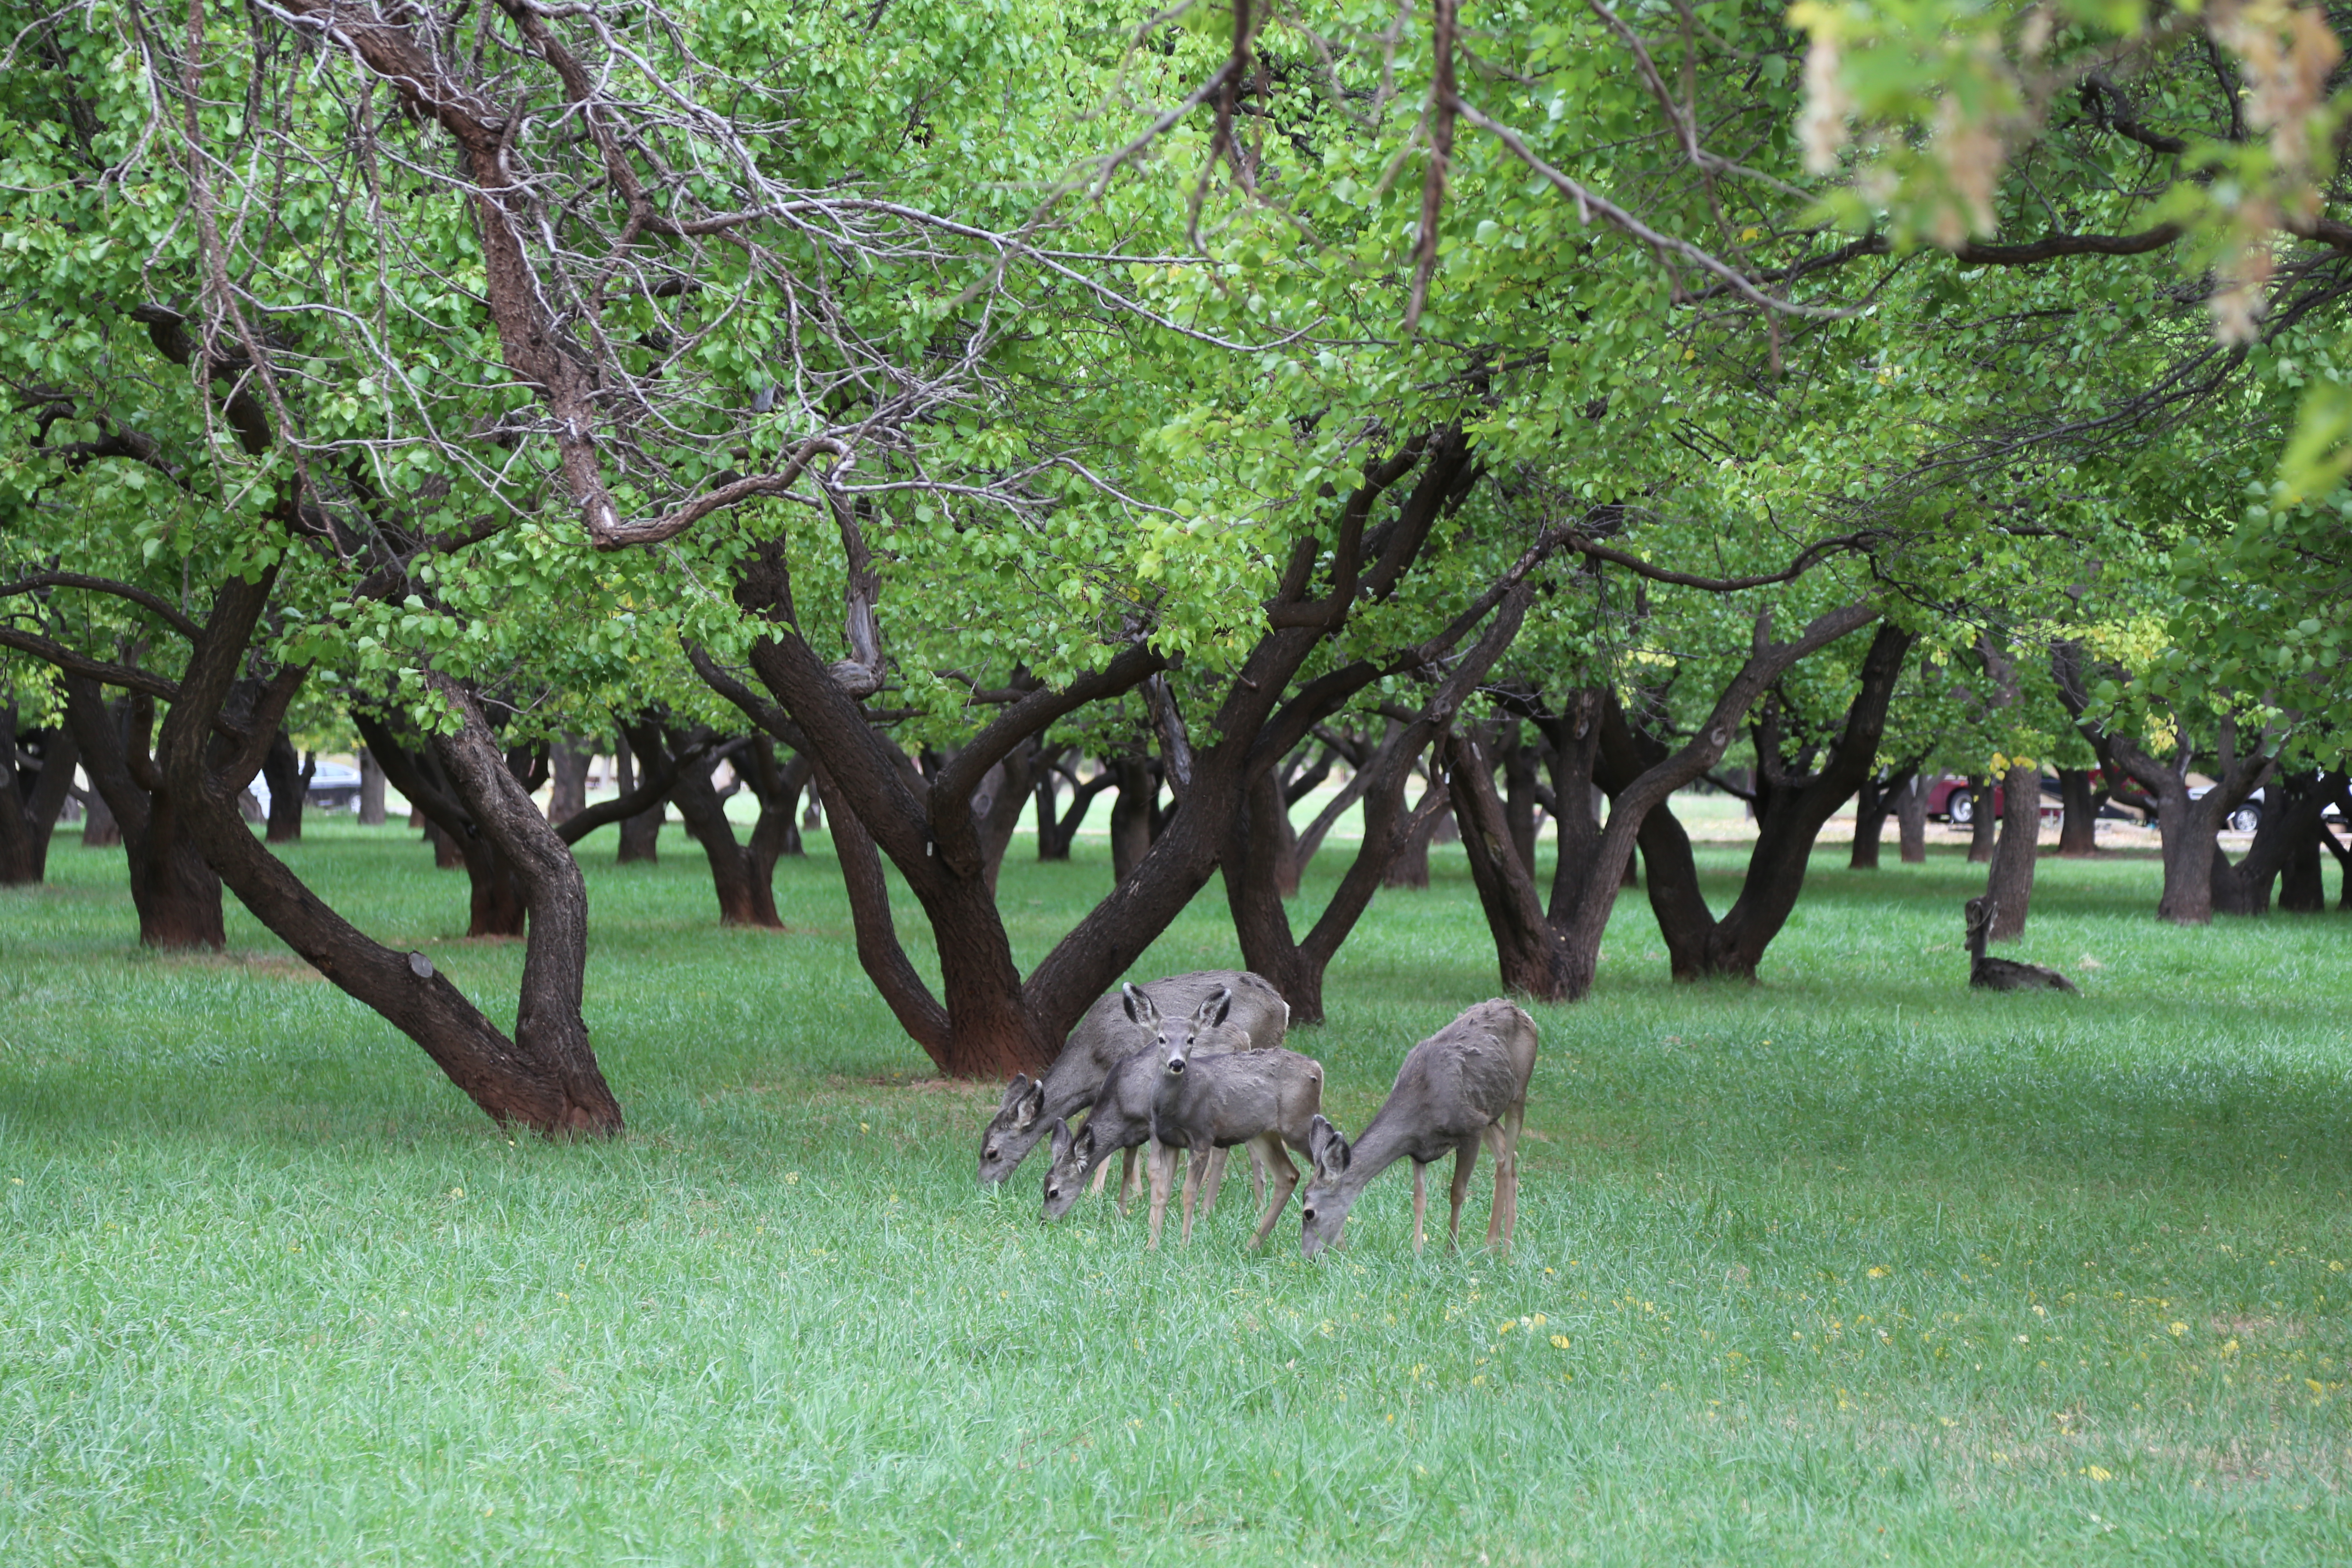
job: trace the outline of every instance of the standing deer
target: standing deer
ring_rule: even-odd
[[[1005,1180],[1053,1126],[1091,1104],[1105,1078],[1127,1055],[1157,1044],[1166,1014],[1185,1017],[1204,999],[1222,990],[1232,995],[1234,1021],[1248,1037],[1251,1048],[1279,1047],[1286,1029],[1289,1008],[1271,984],[1253,973],[1225,971],[1188,973],[1108,994],[1088,1009],[1042,1079],[1015,1075],[983,1134],[977,1179],[984,1186]]]
[[[1481,1142],[1492,1148],[1496,1163],[1495,1194],[1487,1240],[1508,1247],[1515,1226],[1517,1187],[1517,1146],[1538,1043],[1535,1024],[1525,1011],[1498,998],[1475,1005],[1409,1053],[1381,1109],[1352,1145],[1326,1118],[1316,1116],[1308,1137],[1312,1178],[1303,1199],[1302,1252],[1307,1258],[1338,1240],[1352,1204],[1377,1175],[1401,1157],[1413,1161],[1414,1251],[1423,1247],[1426,1166],[1449,1152],[1454,1155],[1448,1247],[1457,1245],[1459,1221]]]
[[[1150,1246],[1156,1249],[1173,1179],[1177,1151],[1189,1151],[1192,1159],[1184,1181],[1182,1239],[1188,1244],[1203,1175],[1214,1183],[1210,1152],[1245,1143],[1269,1173],[1273,1194],[1249,1246],[1261,1246],[1297,1184],[1298,1173],[1286,1153],[1286,1146],[1306,1152],[1310,1127],[1318,1117],[1324,1069],[1315,1059],[1283,1048],[1246,1049],[1244,1032],[1228,1020],[1233,998],[1221,993],[1202,1003],[1186,1030],[1167,1032],[1150,1112],[1150,1132],[1155,1143],[1150,1171]],[[1214,1185],[1210,1187],[1206,1203],[1214,1204]]]

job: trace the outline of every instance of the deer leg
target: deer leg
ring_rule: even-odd
[[[1126,1215],[1138,1193],[1142,1177],[1139,1158],[1139,1149],[1131,1144],[1122,1152],[1122,1166],[1119,1183],[1118,1206],[1122,1216]]]
[[[1110,1172],[1109,1163],[1106,1160],[1097,1164],[1090,1184],[1089,1195],[1099,1195],[1104,1192]]]
[[[1265,1201],[1269,1171],[1269,1163],[1256,1144],[1253,1144],[1248,1148],[1255,1203],[1261,1204]]]
[[[1150,1161],[1149,1249],[1157,1250],[1173,1179],[1176,1151],[1172,1146],[1154,1144]]]
[[[1202,1201],[1201,1213],[1204,1218],[1214,1207],[1225,1172],[1228,1153],[1226,1150],[1219,1149],[1211,1152],[1205,1163],[1205,1174],[1202,1184]]]
[[[1412,1162],[1413,1226],[1413,1249],[1417,1255],[1423,1247],[1425,1215],[1427,1198],[1426,1184],[1426,1163],[1416,1160]]]
[[[1493,1158],[1495,1164],[1495,1182],[1486,1245],[1490,1249],[1494,1247],[1502,1230],[1507,1205],[1507,1192],[1511,1173],[1511,1159],[1499,1124],[1491,1124],[1481,1132],[1481,1142]]]
[[[1181,1242],[1189,1247],[1195,1211],[1195,1201],[1206,1174],[1216,1163],[1213,1156],[1204,1158],[1202,1150],[1192,1151],[1183,1189]]]
[[[1279,1134],[1270,1134],[1253,1144],[1253,1156],[1260,1152],[1259,1144],[1263,1144],[1264,1162],[1269,1169],[1275,1195],[1264,1213],[1249,1247],[1254,1251],[1262,1245],[1288,1201],[1298,1179],[1297,1170],[1287,1155]]]
[[[1475,1135],[1463,1141],[1456,1148],[1450,1197],[1451,1210],[1449,1223],[1449,1251],[1458,1249],[1458,1231],[1460,1216],[1474,1172],[1481,1139]]]
[[[1509,1177],[1507,1190],[1501,1187],[1498,1170],[1498,1194],[1505,1204],[1501,1237],[1507,1251],[1511,1246],[1515,1229],[1520,1176],[1517,1151],[1525,1113],[1524,1101],[1513,1106],[1507,1113],[1502,1125],[1500,1159],[1507,1162]]]

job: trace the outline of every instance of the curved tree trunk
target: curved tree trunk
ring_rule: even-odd
[[[515,1038],[509,1041],[421,952],[400,953],[372,941],[327,906],[245,827],[233,803],[258,758],[222,764],[208,740],[211,723],[221,712],[275,577],[274,569],[255,584],[233,579],[222,585],[182,682],[182,697],[163,728],[161,763],[176,795],[186,803],[188,829],[251,913],[328,979],[409,1036],[492,1118],[549,1132],[615,1132],[622,1115],[593,1059],[579,1009],[585,952],[585,891],[567,852],[500,762],[493,737],[469,697],[428,676],[456,700],[463,728],[435,744],[489,835],[520,865],[534,912]]]
[[[721,925],[782,929],[774,906],[772,881],[756,874],[752,858],[739,843],[712,776],[713,762],[706,760],[679,767],[669,794],[689,833],[703,847],[711,874]],[[650,722],[630,727],[631,748],[641,756],[651,756],[656,744],[666,744],[673,754],[688,751],[700,737],[671,733],[656,740]]]

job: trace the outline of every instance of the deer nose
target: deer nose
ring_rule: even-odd
[[[1168,1064],[1168,1071],[1174,1075],[1181,1075],[1185,1070],[1185,1062],[1181,1057],[1170,1060]]]
[[[1316,1216],[1316,1211],[1310,1207],[1303,1209],[1302,1217],[1304,1221],[1311,1224]]]

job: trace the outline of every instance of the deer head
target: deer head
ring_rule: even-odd
[[[1042,1219],[1046,1223],[1058,1219],[1075,1205],[1084,1189],[1087,1174],[1093,1162],[1095,1137],[1090,1124],[1073,1134],[1066,1121],[1056,1123],[1052,1135],[1052,1158],[1044,1182]]]
[[[1181,1077],[1186,1070],[1187,1059],[1209,1032],[1223,1026],[1231,1009],[1232,994],[1229,988],[1221,986],[1214,994],[1202,1002],[1183,1026],[1173,1028],[1161,1025],[1156,1042],[1162,1054],[1165,1072],[1171,1077]]]
[[[1308,1184],[1302,1199],[1302,1255],[1309,1258],[1339,1238],[1355,1194],[1345,1190],[1342,1183],[1353,1153],[1349,1141],[1325,1118],[1318,1113],[1309,1124],[1308,1149],[1311,1168]]]
[[[1020,1073],[1008,1084],[999,1108],[983,1132],[978,1179],[983,1186],[1005,1180],[1037,1141],[1033,1132],[1044,1112],[1045,1099],[1045,1085]]]

